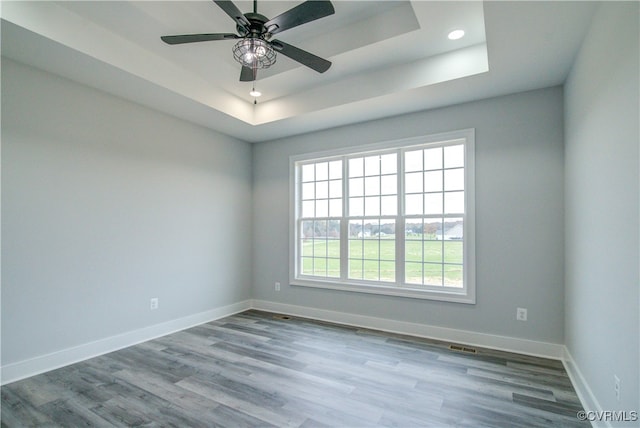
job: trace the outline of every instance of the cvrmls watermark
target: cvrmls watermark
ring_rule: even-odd
[[[638,413],[637,411],[578,411],[576,415],[577,419],[583,421],[588,421],[592,422],[596,421],[619,422],[634,422],[639,420]]]

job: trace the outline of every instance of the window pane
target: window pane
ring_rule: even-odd
[[[314,237],[317,238],[325,238],[326,236],[327,226],[327,222],[323,220],[319,220],[321,221],[314,221]]]
[[[464,167],[464,145],[456,145],[454,146],[448,146],[444,148],[445,168],[449,168]]]
[[[349,215],[352,216],[360,216],[364,215],[364,198],[360,197],[356,198],[350,198],[349,201]]]
[[[315,205],[313,200],[311,201],[303,201],[302,204],[302,216],[305,217],[313,217],[315,212],[314,209]]]
[[[463,219],[459,218],[447,218],[444,224],[445,234],[445,240],[463,240]]]
[[[395,262],[391,261],[380,261],[380,281],[395,282]]]
[[[342,181],[340,180],[333,180],[329,182],[329,197],[332,198],[338,198],[342,196]]]
[[[423,192],[423,172],[417,172],[415,173],[409,173],[405,174],[405,193],[419,193]]]
[[[326,276],[326,259],[324,258],[314,258],[313,275],[318,276]]]
[[[328,181],[318,181],[320,182],[316,182],[316,189],[315,191],[316,195],[315,197],[319,199],[324,199],[328,198],[329,194],[329,185]]]
[[[327,242],[327,255],[328,257],[339,258],[340,256],[340,241],[336,239],[329,239]]]
[[[313,257],[313,239],[303,239],[300,248],[302,255],[302,257]]]
[[[356,240],[350,240],[349,245],[349,257],[352,259],[362,259],[363,251],[363,241],[359,239],[354,239]]]
[[[314,181],[315,179],[315,165],[313,164],[302,165],[302,180],[303,182],[307,182]]]
[[[442,286],[443,282],[442,273],[442,264],[436,264],[424,263],[424,272],[423,279],[425,285],[438,286]]]
[[[380,238],[382,239],[395,240],[395,234],[396,226],[395,221],[391,220],[381,220],[384,222],[380,227]]]
[[[397,196],[382,196],[381,199],[381,215],[386,216],[391,216],[397,214]]]
[[[314,248],[313,245],[313,222],[303,222],[302,226],[301,237],[301,246],[300,250],[303,257],[312,257]]]
[[[327,259],[327,277],[339,278],[340,276],[340,259],[338,258],[339,259],[329,258],[331,259]]]
[[[464,169],[460,168],[460,169],[445,170],[444,173],[445,181],[445,185],[444,190],[450,191],[455,190],[464,190]]]
[[[353,158],[349,160],[349,177],[360,177],[364,175],[364,162],[363,158]]]
[[[416,151],[409,151],[405,152],[405,171],[409,172],[414,171],[423,171],[423,150],[418,150]]]
[[[365,176],[380,175],[380,158],[379,154],[374,156],[369,156],[365,158]]]
[[[373,177],[366,177],[365,180],[365,186],[364,184],[365,190],[365,195],[379,195],[380,193],[380,178],[379,176],[375,176]]]
[[[398,176],[394,175],[381,176],[381,194],[397,194],[397,177]]]
[[[312,257],[314,248],[313,246],[313,242],[312,238],[307,240],[303,240],[301,247],[302,256],[305,257]]]
[[[393,174],[397,172],[397,156],[394,152],[393,154],[381,155],[381,174]]]
[[[329,201],[329,217],[338,217],[342,216],[342,200],[340,199],[332,199],[330,200]]]
[[[364,194],[364,179],[362,178],[353,178],[349,180],[349,196],[353,197],[354,196],[363,196]]]
[[[338,220],[329,220],[327,223],[327,232],[326,236],[329,238],[339,239],[340,235],[340,221]]]
[[[422,251],[422,241],[405,240],[405,260],[411,262],[422,262],[423,258]]]
[[[364,260],[363,262],[364,270],[363,275],[363,279],[368,280],[374,280],[374,281],[379,279],[379,262],[374,260]]]
[[[453,214],[464,213],[464,192],[446,192],[445,195],[445,213],[449,214]]]
[[[338,160],[339,161],[333,161],[329,163],[329,178],[333,180],[334,179],[341,179],[342,177],[342,161]]]
[[[313,274],[313,258],[306,257],[302,257],[301,262],[301,268],[302,274],[311,275]]]
[[[379,252],[379,243],[378,239],[364,239],[364,259],[374,260],[378,260],[380,255]]]
[[[316,181],[321,180],[328,180],[328,162],[319,162],[321,163],[316,163],[315,179]]]
[[[424,253],[423,259],[425,262],[442,263],[442,245],[443,245],[442,241],[424,241]]]
[[[315,197],[315,187],[313,183],[304,183],[302,186],[302,199],[305,200],[314,199]]]
[[[421,219],[407,219],[405,223],[405,235],[406,239],[414,240],[418,239],[422,239],[423,224]]]
[[[380,214],[380,197],[376,196],[374,197],[366,197],[365,200],[365,216],[379,216]]]
[[[444,285],[447,286],[463,288],[463,265],[444,265]]]
[[[407,262],[405,265],[405,282],[411,284],[423,284],[423,270],[422,272],[423,265],[422,263],[418,263]]]
[[[363,261],[360,259],[349,259],[349,268],[348,277],[352,279],[362,279],[363,277]]]
[[[436,240],[441,239],[442,219],[425,219],[424,228],[424,240]]]
[[[462,241],[444,241],[444,262],[448,263],[463,264],[463,245]]]
[[[301,225],[301,238],[304,240],[311,238],[314,236],[314,228],[313,221],[303,221]]]
[[[407,195],[405,198],[405,213],[408,215],[412,215],[423,214],[423,194],[418,194],[416,195]]]
[[[438,147],[424,150],[424,162],[425,160],[424,169],[425,171],[430,170],[442,169],[442,147]]]
[[[443,186],[442,179],[442,170],[427,172],[424,173],[424,192],[435,192],[442,191]]]
[[[440,214],[443,212],[442,199],[442,193],[430,193],[424,195],[424,213],[429,215],[434,214]]]
[[[318,217],[328,217],[328,212],[329,214],[328,207],[328,200],[317,200],[316,203],[316,211],[315,216]]]
[[[313,254],[314,258],[322,258],[326,257],[327,248],[326,244],[326,240],[322,239],[314,239],[313,244]]]

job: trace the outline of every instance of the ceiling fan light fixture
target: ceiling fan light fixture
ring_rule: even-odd
[[[259,97],[263,94],[259,91],[257,91],[254,87],[249,93],[249,95],[255,98]]]
[[[276,51],[285,56],[319,73],[324,73],[332,66],[331,62],[304,50],[288,44],[279,40],[270,40],[273,35],[334,14],[335,10],[330,0],[322,0],[306,1],[271,19],[257,12],[257,0],[253,0],[253,12],[242,13],[231,0],[214,0],[214,3],[218,6],[235,22],[237,33],[210,33],[161,36],[161,40],[170,45],[209,41],[238,40],[232,50],[234,59],[241,64],[240,82],[256,81],[258,69],[266,69],[276,62]]]
[[[237,42],[233,48],[234,59],[244,66],[254,69],[263,68],[268,68],[276,62],[276,53],[272,47],[264,40],[259,38],[244,38]]]

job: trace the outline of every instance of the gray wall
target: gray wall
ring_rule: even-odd
[[[640,410],[639,383],[639,306],[639,218],[639,90],[638,3],[604,3],[597,12],[565,87],[566,108],[566,294],[565,299],[566,345],[602,408],[606,410]],[[621,379],[621,400],[617,402],[614,392],[614,373]]]
[[[2,58],[2,364],[7,364],[245,300],[250,294],[251,148],[248,144]],[[150,312],[149,298],[158,296],[161,308]]]
[[[561,88],[555,87],[361,124],[255,145],[253,151],[254,191],[253,282],[252,297],[257,299],[384,318],[555,343],[563,343],[563,97]],[[290,286],[284,286],[288,283],[289,195],[289,155],[430,134],[465,128],[476,128],[476,205],[477,303],[473,305],[448,303]],[[519,322],[515,320],[516,307],[528,307],[529,322]],[[281,292],[273,291],[276,280],[283,284]]]

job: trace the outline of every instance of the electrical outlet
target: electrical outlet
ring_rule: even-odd
[[[151,310],[155,310],[158,309],[159,305],[159,299],[157,298],[151,298],[150,301],[150,308]]]
[[[621,394],[620,387],[620,380],[617,375],[614,375],[614,390],[617,401],[620,401],[620,392]]]
[[[281,286],[280,282],[275,282],[275,291],[278,291],[276,292],[280,291]]]
[[[517,308],[516,317],[517,320],[522,321],[527,321],[527,309],[525,308]]]

